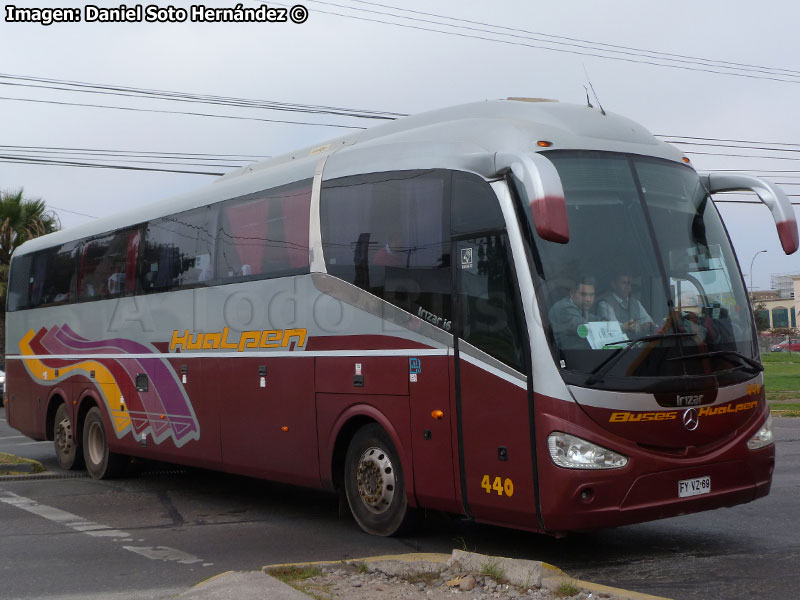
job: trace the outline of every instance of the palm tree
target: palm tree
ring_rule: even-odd
[[[16,191],[0,191],[0,361],[0,368],[5,369],[4,351],[5,347],[5,310],[10,258],[14,250],[23,243],[28,240],[60,229],[60,221],[55,213],[47,209],[45,202],[39,199],[26,199],[23,195],[23,189]]]
[[[44,201],[40,199],[26,199],[23,195],[23,189],[14,192],[6,191],[0,191],[0,265],[8,265],[12,253],[15,248],[28,240],[60,229],[60,221],[55,213],[48,210]]]

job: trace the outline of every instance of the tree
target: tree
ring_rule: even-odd
[[[760,302],[754,306],[754,315],[756,323],[757,329],[759,332],[768,330],[770,326],[769,313],[764,303]]]
[[[21,188],[16,191],[0,191],[0,316],[0,354],[4,353],[5,341],[5,303],[8,280],[10,258],[15,249],[28,240],[59,230],[61,225],[57,215],[52,211],[47,209],[45,202],[40,199],[26,199]]]

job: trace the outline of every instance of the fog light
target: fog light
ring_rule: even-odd
[[[613,469],[625,467],[629,458],[615,452],[572,435],[561,432],[553,432],[548,437],[548,448],[553,462],[559,466],[572,469]]]
[[[772,428],[772,422],[771,415],[768,414],[767,418],[764,424],[755,435],[748,440],[747,445],[750,450],[756,450],[768,446],[774,442],[774,438]]]

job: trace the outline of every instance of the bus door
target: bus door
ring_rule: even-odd
[[[457,339],[456,354],[456,377],[459,426],[459,452],[462,494],[465,506],[474,517],[482,521],[537,527],[531,442],[532,417],[530,410],[524,351],[525,329],[507,234],[499,231],[454,241],[453,252],[454,283],[456,287],[454,314]]]

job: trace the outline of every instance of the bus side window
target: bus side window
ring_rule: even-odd
[[[452,285],[450,272],[449,205],[445,193],[450,174],[443,171],[403,171],[350,177],[324,182],[320,205],[323,249],[328,273],[364,289],[409,312],[448,330],[451,319],[450,297]]]
[[[464,172],[454,172],[452,180],[451,231],[455,235],[494,229],[503,229],[505,225],[502,213],[497,197],[489,184],[477,175]]]
[[[260,276],[266,278],[302,274],[309,271],[308,250],[308,232],[311,190],[310,180],[227,201],[221,204],[217,274],[218,278],[225,279]]]
[[[457,265],[460,318],[463,339],[469,343],[520,371],[524,370],[522,339],[523,324],[519,322],[514,300],[514,280],[506,234],[494,234],[469,240],[462,240],[457,243],[461,263]]]
[[[26,254],[12,259],[10,266],[7,305],[7,310],[10,312],[24,309],[29,307],[29,302],[31,279],[32,254]]]
[[[147,224],[142,253],[142,267],[140,273],[141,289],[146,292],[165,291],[182,286],[186,286],[213,279],[214,233],[214,222],[216,211],[208,207],[203,207],[152,221]]]
[[[128,248],[132,245],[138,246],[138,233],[135,228],[120,231],[85,242],[80,253],[80,265],[78,281],[79,291],[79,299],[84,300],[108,298],[123,295],[126,291],[134,289],[125,280],[135,272],[136,252],[130,252]]]

